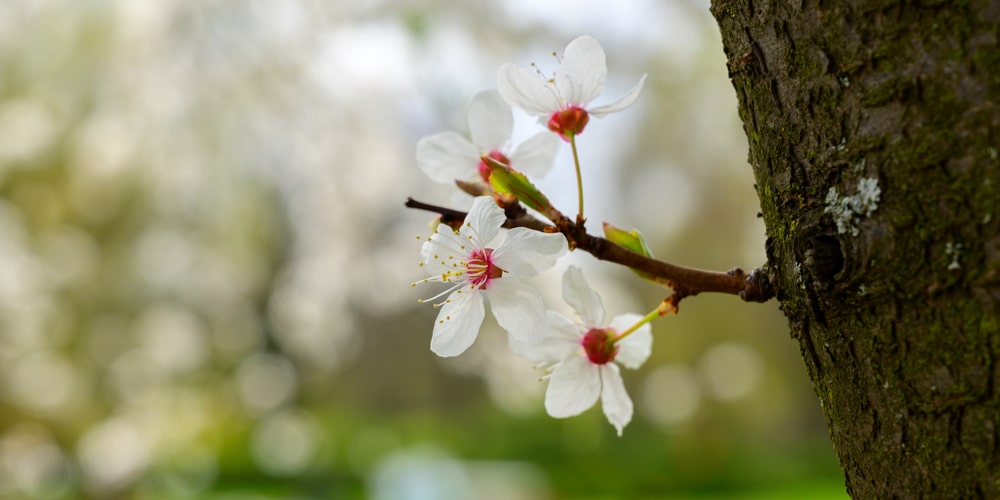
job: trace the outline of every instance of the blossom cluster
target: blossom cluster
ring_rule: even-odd
[[[560,418],[578,415],[601,400],[604,413],[619,435],[632,418],[633,408],[618,367],[638,369],[650,355],[652,344],[651,320],[663,314],[662,308],[647,315],[623,314],[608,319],[600,295],[590,287],[580,268],[570,267],[563,274],[562,297],[575,313],[574,319],[545,308],[542,295],[525,280],[553,267],[569,250],[565,235],[521,227],[503,229],[507,219],[503,197],[494,190],[492,179],[495,164],[532,179],[545,174],[552,166],[562,139],[575,149],[575,137],[583,132],[591,116],[599,117],[628,108],[639,98],[645,76],[619,100],[602,106],[589,106],[603,88],[607,72],[604,50],[595,39],[585,35],[570,42],[552,77],[546,77],[539,71],[505,63],[498,72],[496,90],[481,91],[472,98],[468,112],[469,136],[453,131],[431,135],[417,142],[416,164],[433,182],[478,185],[477,192],[492,195],[476,196],[459,228],[441,222],[421,247],[421,263],[429,277],[412,284],[437,282],[449,285],[441,292],[420,302],[430,302],[440,309],[432,331],[431,350],[439,356],[459,356],[475,342],[488,305],[498,324],[508,333],[511,350],[543,366],[548,383],[544,406],[549,415]],[[538,118],[550,132],[541,131],[516,147],[510,147],[513,124],[512,105]],[[578,219],[582,220],[583,201],[581,188]],[[578,161],[576,165],[579,184],[580,172]]]

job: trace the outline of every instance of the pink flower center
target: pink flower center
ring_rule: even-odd
[[[503,274],[504,270],[495,264],[492,257],[493,248],[487,248],[473,250],[468,259],[467,264],[467,276],[473,288],[486,289],[491,280],[501,278]]]
[[[497,150],[493,150],[485,155],[492,159],[504,164],[510,167],[510,161],[504,154]],[[489,183],[489,179],[491,171],[485,161],[481,161],[478,166],[479,173],[484,182]]]
[[[589,120],[589,115],[587,111],[579,106],[574,105],[555,112],[549,118],[547,125],[550,130],[560,135],[562,139],[568,142],[571,135],[577,135],[583,131]]]
[[[592,363],[600,365],[613,361],[619,350],[618,345],[613,341],[618,332],[611,328],[592,328],[585,333],[581,341],[581,344],[588,358]]]

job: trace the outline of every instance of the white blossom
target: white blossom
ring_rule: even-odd
[[[639,314],[621,314],[606,322],[604,309],[600,296],[590,288],[580,269],[570,266],[563,276],[563,297],[579,317],[575,320],[550,310],[547,315],[549,333],[542,342],[534,346],[523,345],[511,339],[512,350],[546,366],[549,382],[545,397],[545,407],[549,415],[558,418],[574,416],[588,409],[601,399],[604,414],[620,435],[632,418],[633,406],[625,388],[618,365],[633,369],[639,368],[650,356],[652,345],[651,328],[647,322],[622,339],[619,335],[643,319]]]
[[[591,36],[581,36],[570,42],[566,48],[562,60],[551,78],[545,78],[538,70],[522,68],[510,63],[503,65],[498,72],[498,91],[510,104],[547,121],[547,126],[564,138],[582,132],[590,116],[602,117],[608,114],[626,109],[634,103],[641,92],[646,75],[622,97],[616,101],[602,106],[589,107],[590,102],[594,100],[603,89],[607,73],[605,52],[599,43]]]
[[[469,104],[468,121],[471,140],[456,131],[444,132],[425,137],[417,143],[416,161],[419,168],[432,180],[439,183],[451,184],[456,180],[470,181],[481,178],[487,180],[489,172],[481,157],[488,156],[529,176],[540,177],[547,173],[553,163],[559,144],[556,138],[544,132],[536,134],[515,148],[511,149],[511,136],[513,128],[513,111],[496,90],[488,90],[477,93]]]
[[[458,233],[445,224],[439,224],[435,233],[422,245],[422,264],[431,276],[419,283],[436,282],[450,283],[450,287],[429,301],[448,295],[446,299],[436,304],[440,309],[432,334],[431,350],[440,356],[456,356],[465,351],[474,341],[485,315],[485,299],[488,299],[496,321],[518,342],[530,345],[539,343],[545,335],[545,312],[541,295],[523,280],[553,266],[558,259],[568,251],[565,237],[561,234],[549,234],[525,228],[517,228],[507,231],[499,245],[500,230],[505,220],[504,212],[491,197],[476,197]]]

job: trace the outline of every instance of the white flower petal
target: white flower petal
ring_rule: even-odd
[[[616,428],[618,435],[622,435],[623,428],[630,422],[633,414],[633,404],[627,393],[618,367],[612,363],[600,365],[601,391],[601,397],[604,414],[612,425]]]
[[[512,167],[530,177],[538,178],[545,175],[552,167],[561,142],[557,135],[547,132],[540,132],[519,145],[510,157]]]
[[[464,352],[475,341],[485,314],[484,300],[480,292],[476,290],[463,289],[460,293],[453,293],[440,311],[434,326],[431,343],[431,350],[439,356],[444,357],[456,356]]]
[[[588,108],[588,113],[593,116],[601,118],[611,113],[621,111],[632,105],[638,99],[647,75],[643,75],[639,82],[622,97],[618,101],[608,104],[592,108]]]
[[[571,356],[557,366],[551,375],[545,398],[545,407],[548,414],[553,417],[560,418],[575,416],[591,407],[597,400],[601,391],[600,373],[597,366],[592,364],[586,359],[580,356]]]
[[[460,230],[461,235],[468,240],[468,236],[473,236],[471,241],[480,247],[485,247],[495,238],[500,228],[506,220],[504,210],[497,206],[496,202],[491,196],[482,196],[474,199],[473,203]]]
[[[533,71],[518,67],[510,63],[502,65],[498,72],[498,90],[504,99],[513,106],[518,107],[533,116],[548,115],[560,108],[560,102],[554,88]]]
[[[561,361],[572,355],[581,349],[581,336],[583,332],[581,326],[556,311],[546,311],[547,329],[545,336],[540,343],[533,345],[518,341],[511,335],[509,344],[513,352],[536,362],[548,362]]]
[[[566,239],[561,233],[546,233],[526,228],[514,228],[508,232],[502,244],[495,249],[492,255],[496,264],[509,273],[520,276],[532,276],[553,266],[568,250]]]
[[[513,128],[513,116],[511,108],[496,90],[486,90],[475,94],[470,103],[468,113],[468,121],[472,142],[481,148],[480,154],[505,148],[510,139]]]
[[[484,293],[489,299],[492,311],[499,325],[518,341],[529,345],[538,344],[544,338],[546,331],[546,322],[545,311],[542,297],[535,289],[515,277],[505,277],[491,281]]]
[[[584,106],[598,96],[604,86],[607,70],[604,50],[596,40],[589,36],[582,36],[573,40],[566,48],[563,59],[554,76],[555,84],[564,101],[563,105],[574,105]]]
[[[422,138],[416,145],[416,162],[421,171],[433,181],[440,183],[453,184],[456,179],[468,180],[478,173],[477,166],[480,160],[480,149],[457,132],[444,132]]]
[[[564,301],[574,309],[587,328],[602,327],[604,322],[605,312],[601,298],[589,285],[580,269],[575,266],[569,266],[563,275],[562,290]]]
[[[637,369],[650,357],[653,339],[650,323],[646,323],[623,339],[619,341],[619,351],[615,357],[614,361],[630,369]],[[624,314],[614,317],[609,325],[619,332],[626,330],[643,318],[637,314]]]
[[[471,249],[466,251],[461,247],[465,245],[468,249],[468,241],[458,235],[446,224],[439,224],[434,235],[421,246],[421,255],[424,266],[428,273],[433,276],[454,270],[459,263],[464,261]]]

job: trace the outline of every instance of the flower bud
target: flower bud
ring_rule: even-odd
[[[510,160],[503,154],[500,151],[494,150],[484,155],[506,166],[510,167]],[[489,183],[489,178],[492,171],[485,161],[481,159],[480,163],[478,165],[478,172],[484,182]]]

